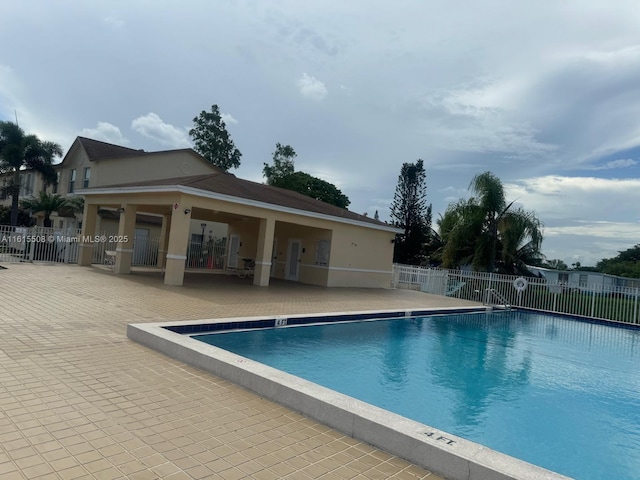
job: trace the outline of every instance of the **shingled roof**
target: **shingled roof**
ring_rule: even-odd
[[[135,187],[172,186],[181,186],[254,201],[272,205],[284,207],[351,220],[368,223],[377,226],[390,228],[391,226],[382,222],[312,198],[293,191],[254,182],[238,178],[228,173],[215,173],[210,174],[154,180],[106,186],[84,190],[81,194],[90,193],[94,190],[101,191],[115,189],[135,189]]]
[[[80,136],[76,139],[84,149],[91,161],[97,160],[127,157],[147,155],[148,153],[143,150],[138,150],[120,146]]]

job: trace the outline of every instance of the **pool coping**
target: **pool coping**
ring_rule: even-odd
[[[565,480],[569,477],[556,473],[383,409],[295,376],[190,337],[189,332],[177,333],[166,327],[193,326],[199,335],[207,333],[205,326],[242,323],[269,322],[279,328],[303,318],[309,320],[304,324],[318,323],[329,318],[333,321],[364,321],[378,318],[399,319],[419,315],[481,312],[487,309],[476,307],[450,308],[319,313],[319,314],[243,317],[135,324],[127,325],[127,337],[132,340],[182,362],[204,370],[323,423],[356,439],[366,442],[451,480]]]

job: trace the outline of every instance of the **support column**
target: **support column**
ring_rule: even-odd
[[[260,219],[257,247],[257,252],[256,265],[253,285],[262,286],[268,286],[270,275],[275,224],[275,221],[272,217],[267,219]]]
[[[182,286],[184,279],[184,274],[191,216],[191,206],[180,205],[180,207],[172,211],[170,226],[169,231],[164,282],[167,285]]]
[[[133,251],[133,247],[135,231],[137,205],[125,204],[121,207],[125,209],[120,214],[118,233],[118,243],[116,249],[116,257],[114,271],[117,274],[129,274],[131,271],[131,266]]]
[[[96,230],[98,215],[98,204],[85,203],[83,213],[82,233],[81,234],[79,249],[78,264],[83,266],[87,266],[91,265],[93,256],[94,246],[93,238],[96,234]]]
[[[164,268],[166,264],[166,256],[169,237],[171,215],[163,215],[162,220],[162,224],[160,233],[159,238],[158,253],[157,266],[160,268]]]

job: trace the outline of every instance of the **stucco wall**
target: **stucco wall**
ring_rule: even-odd
[[[91,186],[102,186],[140,181],[161,179],[203,174],[210,174],[217,171],[213,166],[187,151],[171,151],[169,152],[160,152],[142,156],[104,160],[91,162],[92,170],[91,174],[92,178]]]

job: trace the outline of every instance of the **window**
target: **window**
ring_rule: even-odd
[[[58,188],[60,181],[60,171],[59,171],[57,172],[56,173],[56,182],[52,187],[52,192],[53,194],[57,194],[58,192]]]
[[[558,280],[559,283],[562,283],[567,284],[569,280],[569,274],[567,273],[559,273]]]
[[[21,195],[24,196],[29,196],[33,194],[34,177],[33,173],[27,173],[22,176],[21,179],[22,188]]]
[[[89,187],[90,173],[90,167],[86,167],[85,169],[84,167],[83,182],[83,188],[87,188]]]
[[[69,184],[68,193],[74,193],[75,187],[76,175],[76,171],[77,170],[74,169],[70,170],[69,180]]]
[[[588,276],[587,274],[580,274],[579,277],[579,286],[584,287],[586,287],[587,286]]]

